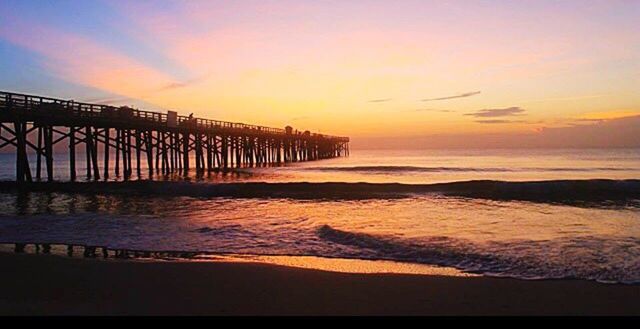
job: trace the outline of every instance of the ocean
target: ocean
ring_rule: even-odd
[[[323,259],[380,261],[452,269],[461,273],[527,279],[578,279],[631,284],[640,282],[640,155],[640,149],[502,150],[352,150],[350,157],[258,168],[241,168],[228,172],[215,172],[199,177],[192,173],[187,177],[177,175],[148,177],[146,167],[140,180],[123,184],[133,193],[123,193],[111,184],[95,185],[91,193],[71,190],[45,190],[22,193],[0,189],[0,243],[48,243],[105,246],[109,248],[152,251],[165,250],[202,253],[209,256],[224,255],[277,257],[290,256],[303,260]],[[0,181],[14,180],[14,158],[12,154],[0,154]],[[56,180],[67,180],[67,170],[56,170]],[[59,169],[67,166],[62,153],[54,163]],[[110,177],[113,182],[122,178]]]

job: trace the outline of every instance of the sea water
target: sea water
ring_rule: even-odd
[[[601,193],[595,202],[578,202],[571,193],[555,198],[486,197],[491,193],[431,193],[413,193],[386,197],[382,194],[365,195],[369,186],[360,183],[415,185],[482,180],[517,182],[546,181],[541,185],[518,185],[519,194],[526,195],[529,189],[545,190],[565,181],[563,186],[574,184],[571,180],[592,181],[599,179],[626,180],[625,191],[637,196],[640,174],[640,149],[581,149],[577,150],[419,150],[385,151],[352,150],[350,157],[261,168],[242,168],[229,172],[216,172],[199,176],[192,173],[185,178],[178,175],[151,177],[161,185],[162,193],[114,194],[105,189],[102,193],[34,192],[28,193],[0,192],[0,242],[63,243],[103,246],[126,249],[199,251],[217,254],[286,256],[311,256],[325,258],[379,260],[453,268],[468,273],[529,279],[569,278],[624,283],[640,283],[640,209],[638,200],[611,195],[611,201],[607,197],[608,190]],[[304,198],[283,195],[240,197],[188,193],[178,187],[185,179],[196,186],[243,182],[262,182],[276,186],[289,182],[306,182]],[[339,182],[359,192],[358,198],[326,194],[320,187],[323,182]],[[13,180],[15,160],[12,155],[0,155],[0,180]],[[66,179],[64,154],[56,162],[56,180]],[[467,189],[486,189],[486,184],[465,184]],[[150,179],[143,166],[143,180]],[[111,180],[122,180],[112,175]]]

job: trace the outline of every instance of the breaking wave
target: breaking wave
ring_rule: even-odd
[[[526,167],[515,168],[495,167],[433,167],[411,166],[358,166],[344,167],[336,166],[334,167],[328,166],[326,167],[305,167],[306,170],[325,171],[350,172],[377,173],[393,173],[416,172],[489,172],[577,172],[619,171],[632,171],[638,169],[613,167]]]
[[[525,240],[502,242],[474,243],[465,240],[446,237],[426,237],[418,239],[402,239],[343,231],[324,225],[318,229],[318,236],[327,241],[361,249],[366,258],[391,260],[453,267],[463,271],[491,276],[508,277],[523,279],[584,279],[607,283],[640,283],[640,239],[629,237],[625,239],[608,239],[601,237],[588,236],[537,241]]]
[[[432,184],[364,183],[329,182],[325,183],[265,183],[259,182],[214,184],[210,183],[151,181],[69,183],[65,182],[33,183],[25,187],[12,182],[0,182],[0,192],[14,192],[18,191],[79,193],[104,195],[109,194],[119,194],[143,196],[186,196],[206,198],[218,197],[239,198],[280,198],[303,199],[369,199],[414,197],[421,194],[439,194],[447,196],[501,200],[513,200],[570,204],[580,204],[636,206],[640,203],[640,180],[618,180],[593,179],[589,180],[560,180],[517,182],[482,180]]]

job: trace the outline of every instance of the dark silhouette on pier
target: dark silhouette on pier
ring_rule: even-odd
[[[130,179],[134,169],[141,178],[141,164],[146,160],[150,177],[155,172],[165,174],[177,172],[187,174],[190,169],[190,154],[195,154],[195,169],[198,174],[213,170],[324,159],[349,155],[349,138],[313,133],[308,131],[300,132],[288,126],[283,129],[197,118],[192,115],[182,116],[173,111],[165,113],[146,111],[125,106],[119,107],[5,92],[0,92],[0,149],[6,146],[14,146],[16,151],[16,182],[29,182],[34,180],[28,157],[28,148],[34,150],[36,158],[35,180],[41,180],[42,162],[44,158],[48,182],[54,178],[53,145],[66,141],[69,148],[69,176],[72,181],[76,179],[76,145],[85,144],[86,178],[98,180],[102,177],[107,180],[110,174],[110,148],[114,150],[115,159],[114,174],[119,177],[122,169],[124,179]],[[103,167],[99,166],[99,153],[102,153]],[[4,131],[9,137],[2,136]]]

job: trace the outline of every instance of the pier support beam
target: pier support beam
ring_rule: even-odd
[[[136,159],[136,170],[137,178],[140,179],[141,177],[141,149],[140,132],[139,130],[135,130],[135,139]]]
[[[46,127],[44,131],[44,140],[46,157],[47,181],[53,181],[54,177],[53,158],[53,127]]]
[[[72,127],[69,128],[69,160],[70,180],[75,182],[76,178],[76,171],[75,150],[76,141],[75,136],[75,132],[76,128],[72,126]]]
[[[188,133],[184,133],[182,134],[183,158],[183,173],[185,176],[188,175],[189,169],[189,154],[190,134]]]
[[[41,164],[43,149],[43,126],[42,128],[41,126],[37,128],[38,132],[37,142],[36,167],[36,180],[39,181],[41,180]]]
[[[110,129],[105,127],[104,132],[104,136],[105,140],[104,145],[104,175],[103,175],[105,180],[108,180],[109,176],[109,172],[110,140]]]
[[[91,164],[91,140],[92,136],[91,131],[91,127],[87,126],[85,128],[85,143],[86,175],[88,180],[92,179]]]
[[[150,177],[154,170],[153,160],[155,155],[155,170],[166,175],[178,170],[187,175],[190,169],[190,152],[193,151],[198,177],[206,170],[210,173],[218,168],[257,166],[323,159],[349,155],[349,142],[347,138],[300,132],[289,127],[279,129],[181,116],[174,113],[165,114],[124,107],[80,103],[43,97],[0,92],[0,148],[8,146],[16,149],[16,181],[22,183],[32,180],[27,148],[35,150],[35,179],[43,180],[43,160],[45,161],[47,180],[54,181],[54,145],[69,137],[69,179],[76,181],[76,145],[85,143],[86,178],[100,180],[101,170],[106,181],[110,177],[111,148],[115,148],[115,176],[120,177],[121,165],[125,180],[130,179],[134,170],[132,148],[135,148],[136,174],[141,179],[143,164],[142,154],[144,149]],[[104,152],[103,168],[99,168],[98,155]],[[115,137],[110,137],[113,129]],[[30,137],[31,132],[38,134]],[[104,142],[104,150],[100,146]]]
[[[18,122],[14,122],[14,129],[16,137],[17,156],[16,157],[16,179],[18,183],[31,182],[32,180],[31,173],[29,167],[28,159],[26,149],[26,123]]]
[[[116,177],[119,177],[120,173],[120,152],[121,144],[120,146],[121,140],[121,131],[120,129],[116,129],[115,146],[115,173]]]

